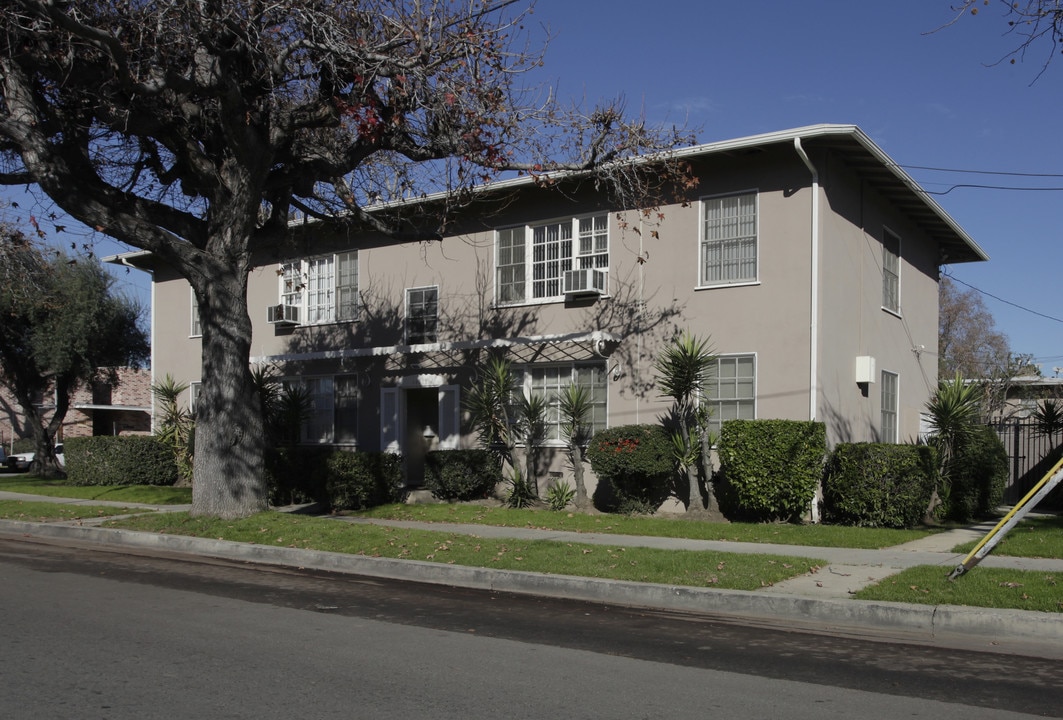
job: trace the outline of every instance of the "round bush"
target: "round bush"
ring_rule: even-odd
[[[912,528],[922,520],[938,478],[936,452],[928,446],[860,443],[838,445],[831,456],[823,484],[824,517],[827,522],[867,527]]]
[[[826,448],[825,424],[817,422],[766,419],[762,420],[731,420],[723,424],[717,450],[720,462],[721,481],[717,485],[717,496],[722,512],[732,519],[760,522],[771,521],[797,521],[809,509],[822,474]]]
[[[593,436],[587,449],[587,457],[593,470],[600,481],[609,483],[616,493],[618,509],[627,512],[654,512],[672,492],[675,474],[671,439],[666,431],[659,425],[629,425],[603,430]]]
[[[327,456],[326,483],[328,497],[332,508],[338,510],[360,510],[384,504],[402,502],[405,496],[401,456],[382,452],[362,452],[336,451]]]
[[[425,487],[438,499],[449,502],[461,502],[482,499],[490,496],[501,479],[501,470],[497,455],[488,450],[478,449],[435,451],[427,454],[425,460]]]
[[[1007,452],[995,431],[991,427],[979,426],[957,451],[949,465],[949,488],[944,514],[946,519],[958,522],[966,522],[989,515],[1002,500],[1009,472]]]

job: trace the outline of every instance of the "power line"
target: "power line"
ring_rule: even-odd
[[[908,169],[915,169],[942,172],[969,174],[998,175],[1003,176],[1028,177],[1063,178],[1063,174],[1018,172],[1004,171],[974,170],[963,169],[943,168],[926,166],[897,164],[896,166]]]
[[[950,279],[975,291],[993,299],[1034,315],[1063,324],[1063,319],[1039,312],[1000,297],[960,280],[954,276],[945,272],[944,275]]]

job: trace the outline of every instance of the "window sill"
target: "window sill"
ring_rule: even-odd
[[[759,280],[743,281],[732,283],[723,283],[708,285],[698,285],[695,287],[695,291],[703,291],[742,287],[751,287],[761,285],[761,282]]]
[[[903,317],[899,310],[893,310],[882,305],[881,309],[886,313],[903,320]]]

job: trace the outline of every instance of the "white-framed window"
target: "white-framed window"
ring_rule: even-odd
[[[435,343],[438,339],[437,331],[438,323],[438,286],[412,288],[406,289],[406,309],[405,318],[406,340],[407,344]]]
[[[496,299],[500,305],[564,300],[563,280],[565,271],[586,268],[608,269],[609,262],[608,214],[598,214],[498,230],[496,236]]]
[[[900,264],[901,238],[894,233],[884,228],[883,233],[882,260],[882,274],[883,278],[882,305],[884,309],[896,314],[900,314]]]
[[[286,386],[302,388],[305,392],[310,405],[300,427],[300,441],[305,444],[334,444],[357,445],[357,418],[360,393],[357,375],[339,375],[291,378],[285,381]]]
[[[189,395],[188,407],[188,411],[193,417],[195,416],[197,404],[202,391],[202,381],[194,381],[189,383],[188,391]]]
[[[517,386],[527,397],[537,393],[546,399],[547,404],[545,441],[549,443],[557,443],[564,440],[561,429],[560,394],[568,385],[579,384],[586,388],[590,395],[591,412],[588,419],[591,434],[607,427],[607,384],[605,363],[569,363],[568,364],[530,365],[515,370]]]
[[[194,290],[190,288],[190,315],[191,319],[190,332],[190,337],[198,337],[202,336],[202,328],[200,320],[198,304]]]
[[[898,428],[899,378],[898,374],[883,370],[881,376],[880,404],[881,408],[880,441],[884,443],[894,443],[898,442],[899,429]]]
[[[355,320],[358,309],[358,255],[357,250],[296,260],[283,264],[280,270],[280,300],[282,304],[299,308],[300,324],[317,324]]]
[[[703,390],[702,403],[709,411],[709,428],[718,437],[722,424],[726,421],[736,419],[756,419],[756,356],[752,354],[719,356],[703,381]]]
[[[704,198],[701,202],[701,235],[699,253],[699,285],[703,287],[754,282],[758,279],[758,204],[756,191],[741,194]]]

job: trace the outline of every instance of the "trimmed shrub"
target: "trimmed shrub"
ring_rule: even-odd
[[[265,466],[269,503],[274,506],[281,506],[314,502],[329,504],[329,497],[326,486],[329,457],[336,451],[331,447],[309,446],[294,446],[268,449],[265,456]]]
[[[501,469],[497,454],[483,449],[430,451],[425,457],[425,487],[436,498],[447,502],[478,500],[490,496],[498,483],[502,480]]]
[[[819,422],[774,420],[730,420],[722,425],[717,451],[720,463],[720,481],[717,485],[717,494],[722,512],[731,519],[760,522],[773,521],[798,521],[809,508],[822,475],[824,460],[827,454],[825,425]]]
[[[660,425],[628,425],[603,430],[594,435],[587,449],[587,458],[600,481],[610,483],[616,495],[616,509],[622,512],[654,512],[672,492],[675,474],[671,438]]]
[[[950,464],[948,497],[945,502],[944,519],[957,522],[966,522],[989,515],[1002,501],[1009,472],[1007,452],[993,428],[982,426],[975,429],[972,434],[955,453]]]
[[[831,456],[823,483],[824,517],[826,522],[867,527],[912,528],[921,521],[938,480],[937,454],[930,446],[865,443],[838,445]]]
[[[75,485],[149,485],[172,486],[178,478],[178,472],[171,447],[154,436],[142,435],[124,435],[69,438],[64,442],[65,468],[69,482]]]
[[[326,489],[330,506],[336,510],[358,510],[389,503],[402,502],[405,497],[402,457],[391,453],[335,451],[328,456],[326,475]]]

